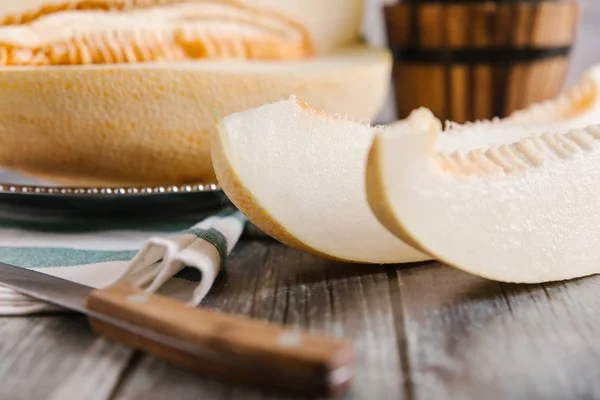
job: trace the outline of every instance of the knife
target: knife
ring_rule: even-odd
[[[352,378],[353,351],[350,342],[330,338],[283,326],[257,321],[244,317],[192,307],[168,297],[148,293],[130,284],[119,283],[101,290],[32,270],[0,263],[0,285],[37,299],[87,315],[92,330],[98,335],[148,353],[176,364],[215,377],[306,396],[336,396],[345,392]]]

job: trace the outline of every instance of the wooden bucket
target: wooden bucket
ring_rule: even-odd
[[[429,108],[440,119],[461,122],[507,116],[513,111],[558,95],[563,87],[569,62],[569,55],[579,21],[580,7],[578,0],[510,0],[488,1],[466,0],[405,0],[401,3],[385,6],[384,11],[388,42],[395,59],[393,75],[398,117],[404,119],[413,109],[423,106]]]

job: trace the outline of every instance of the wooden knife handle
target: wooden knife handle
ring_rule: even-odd
[[[243,317],[191,307],[173,299],[162,296],[148,294],[128,284],[118,284],[111,287],[94,291],[88,299],[91,328],[99,335],[147,352],[176,364],[218,377],[261,386],[271,389],[286,390],[303,396],[334,396],[343,393],[349,384],[352,374],[352,347],[349,343]]]

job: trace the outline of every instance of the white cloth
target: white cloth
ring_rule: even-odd
[[[241,213],[235,211],[222,213],[208,218],[184,231],[178,232],[149,232],[141,230],[112,230],[80,232],[41,232],[12,227],[0,227],[0,262],[31,269],[97,288],[102,288],[118,282],[130,282],[150,292],[157,292],[183,300],[194,306],[198,305],[212,286],[226,257],[230,253],[242,234],[246,221]],[[8,288],[0,287],[0,315],[21,315],[58,310],[58,308],[20,294]],[[200,280],[189,277],[189,267],[198,270],[201,274]]]

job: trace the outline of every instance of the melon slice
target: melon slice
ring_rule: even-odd
[[[331,259],[365,263],[392,263],[422,261],[429,258],[408,246],[385,229],[377,220],[369,208],[364,193],[364,164],[375,130],[366,124],[329,116],[292,97],[287,100],[264,105],[257,108],[228,116],[221,121],[212,142],[212,159],[219,183],[232,202],[255,224],[266,233],[287,245]]]
[[[368,202],[380,221],[395,235],[437,259],[462,270],[490,279],[508,282],[533,283],[570,279],[600,272],[600,212],[597,205],[600,193],[600,124],[563,133],[548,133],[535,137],[526,137],[512,144],[450,153],[440,151],[440,128],[430,124],[426,129],[416,129],[412,126],[400,125],[377,134],[369,154],[366,172]],[[418,110],[414,114],[428,114],[426,110]]]

